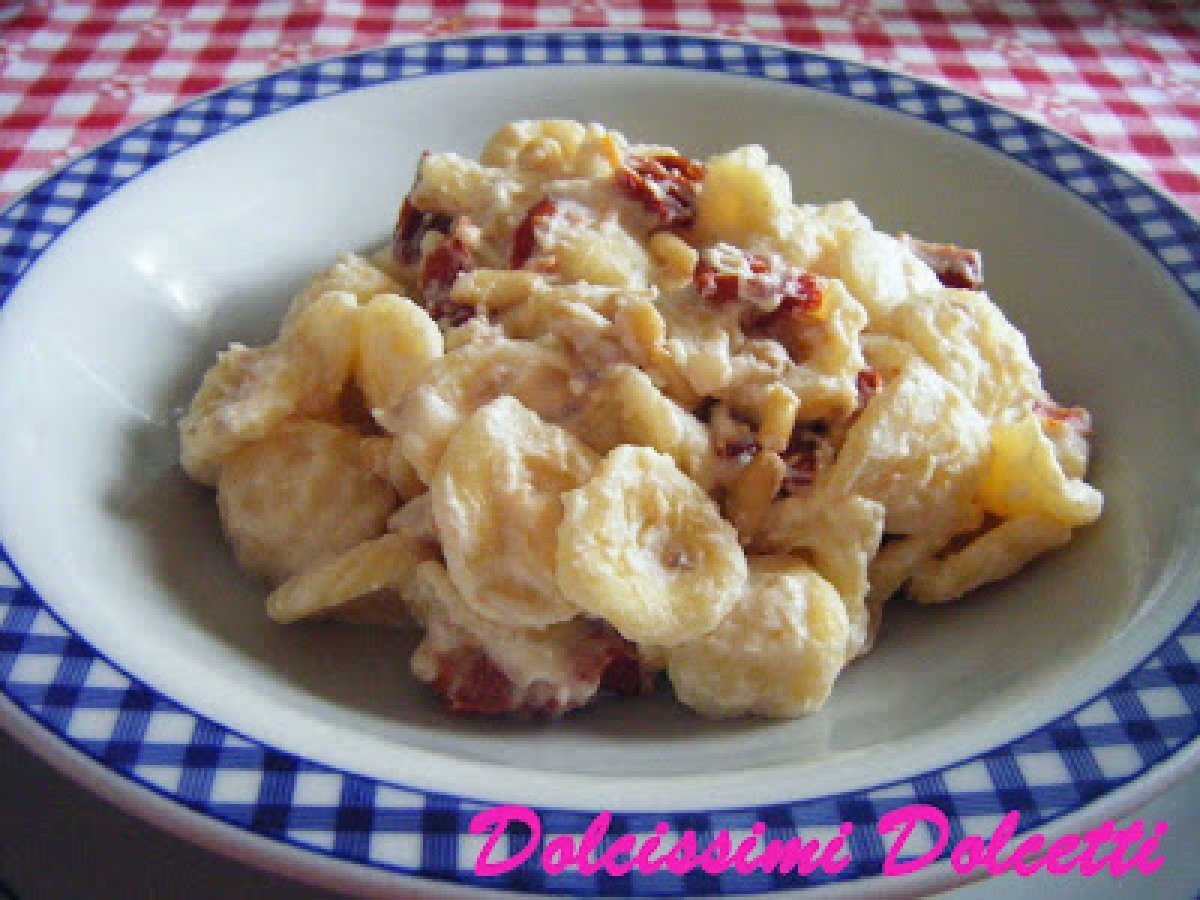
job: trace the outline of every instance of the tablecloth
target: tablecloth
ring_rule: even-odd
[[[546,27],[656,28],[781,42],[893,68],[980,95],[1082,139],[1200,213],[1200,4],[1193,0],[1008,0],[818,0],[801,4],[755,0],[425,0],[418,2],[173,2],[0,2],[0,206],[45,174],[114,133],[205,92],[279,69],[342,52],[431,36],[500,29]]]

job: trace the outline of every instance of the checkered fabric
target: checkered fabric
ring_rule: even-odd
[[[44,726],[113,771],[187,807],[246,830],[320,854],[380,869],[465,884],[567,895],[715,895],[773,891],[880,875],[886,850],[874,826],[890,810],[916,803],[932,804],[948,816],[952,838],[991,832],[1008,810],[1020,812],[1022,832],[1042,828],[1161,765],[1200,735],[1200,605],[1140,664],[1075,711],[976,757],[905,780],[844,794],[745,808],[617,815],[608,833],[651,835],[660,821],[671,828],[663,845],[691,830],[702,848],[721,830],[737,841],[762,821],[768,839],[831,840],[842,823],[851,823],[850,865],[837,876],[770,873],[583,875],[573,871],[548,875],[533,858],[505,876],[479,878],[471,870],[483,840],[468,832],[469,821],[486,806],[476,799],[432,793],[408,784],[384,783],[289,755],[191,712],[125,673],[75,634],[19,577],[12,560],[0,555],[0,691]],[[1103,213],[1154,256],[1196,305],[1200,307],[1200,229],[1182,209],[1086,148],[993,105],[905,76],[809,52],[699,37],[575,32],[566,34],[445,39],[317,62],[202,98],[84,154],[0,215],[0,303],[44,247],[90,207],[138,173],[208,135],[312,98],[355,87],[431,73],[520,65],[533,60],[545,65],[590,61],[732,72],[814,88],[861,102],[887,106],[978,141],[1049,177]],[[545,837],[581,833],[599,810],[540,809]],[[513,832],[509,852],[524,842]]]
[[[418,38],[499,29],[572,26],[669,29],[788,43],[937,80],[1019,111],[1084,140],[1175,195],[1194,212],[1200,211],[1200,7],[1191,0],[1072,0],[816,0],[801,4],[761,0],[430,0],[397,4],[367,0],[332,2],[96,2],[0,2],[0,206],[39,177],[120,130],[215,88],[337,53]]]

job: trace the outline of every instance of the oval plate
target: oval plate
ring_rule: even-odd
[[[1020,835],[1117,816],[1194,762],[1200,723],[1195,373],[1200,351],[1200,233],[1185,211],[1084,146],[985,102],[897,74],[800,50],[678,35],[568,32],[482,36],[400,46],[317,62],[208,95],[102,144],[31,190],[0,215],[0,414],[7,427],[0,441],[0,684],[4,724],[53,761],[129,809],[243,858],[343,888],[404,893],[477,887],[564,894],[711,894],[833,889],[923,891],[955,880],[945,863],[897,880],[879,877],[888,845],[875,828],[887,811],[922,802],[945,812],[951,839],[990,833],[1007,811],[1020,812]],[[983,247],[994,296],[1026,333],[1055,393],[1090,407],[1100,423],[1096,479],[1109,497],[1105,521],[1065,552],[982,598],[934,612],[898,608],[875,654],[848,671],[825,712],[800,723],[699,723],[660,698],[618,710],[616,703],[552,726],[452,721],[410,684],[392,638],[333,629],[277,629],[262,622],[260,589],[237,576],[220,541],[209,497],[185,484],[173,467],[172,418],[219,345],[266,338],[290,291],[340,250],[383,239],[421,148],[474,151],[502,120],[541,114],[593,119],[697,155],[758,141],[792,173],[797,197],[820,202],[852,196],[881,226]],[[616,811],[608,835],[697,832],[702,844],[724,830],[736,840],[761,821],[769,838],[831,839],[849,822],[848,865],[837,874],[546,874],[536,859],[495,878],[472,873],[483,839],[468,832],[473,815],[500,802],[534,807],[546,834],[580,834],[602,809]]]

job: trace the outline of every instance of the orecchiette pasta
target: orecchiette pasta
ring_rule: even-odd
[[[432,361],[442,355],[444,342],[439,328],[430,316],[410,299],[389,293],[376,295],[359,309],[360,336],[355,371],[355,376],[369,409],[389,409],[398,404]]]
[[[744,248],[778,233],[778,221],[792,206],[790,179],[782,169],[769,163],[767,153],[761,146],[746,146],[714,157],[709,160],[702,190],[697,201],[697,228],[702,236],[701,240],[711,243],[724,242]]]
[[[242,447],[223,464],[217,486],[217,502],[221,520],[241,566],[276,581],[295,574],[320,561],[383,533],[387,518],[396,505],[396,496],[389,484],[373,473],[361,450],[359,437],[347,427],[311,421],[286,424],[267,436]]]
[[[221,523],[240,565],[275,581],[266,611],[279,622],[318,619],[377,626],[417,625],[424,633],[411,670],[456,713],[558,716],[608,694],[643,695],[664,675],[680,701],[706,716],[798,716],[818,711],[847,663],[871,650],[893,594],[936,605],[1012,574],[1100,515],[1103,496],[1085,481],[1091,421],[1084,409],[1060,406],[1045,392],[1024,337],[983,290],[982,258],[975,250],[880,232],[852,202],[795,204],[788,175],[754,145],[698,160],[663,145],[637,144],[600,125],[540,119],[509,123],[490,137],[477,162],[452,152],[423,154],[387,247],[368,255],[346,253],[294,296],[275,340],[260,349],[235,344],[218,356],[179,423],[182,467],[196,481],[216,488]]]
[[[401,451],[427,485],[449,440],[473,411],[499,396],[513,396],[552,422],[565,417],[577,401],[570,384],[572,368],[569,355],[561,348],[550,344],[512,340],[495,331],[486,331],[466,345],[453,349],[433,361],[396,407],[379,412],[380,423],[398,439]]]
[[[867,641],[870,624],[866,601],[869,588],[869,565],[879,548],[884,529],[885,509],[880,503],[859,495],[815,489],[810,493],[776,501],[767,512],[765,526],[756,539],[755,548],[765,552],[802,554],[811,561],[813,568],[832,584],[841,597],[849,622],[847,658],[854,657]]]
[[[467,606],[480,615],[498,622],[538,627],[574,617],[579,609],[556,584],[555,550],[556,534],[563,516],[562,495],[586,482],[597,464],[594,452],[564,429],[546,422],[511,396],[502,396],[475,411],[452,436],[429,485],[434,521],[451,578]]]
[[[235,344],[219,355],[217,363],[207,372],[186,414],[180,420],[181,462],[186,472],[198,482],[214,486],[224,461],[242,445],[266,437],[288,421],[331,415],[350,375],[356,347],[357,301],[351,293],[336,291],[323,294],[296,314],[289,328],[272,344],[263,348],[250,348]]]
[[[930,528],[942,515],[955,514],[976,492],[988,447],[988,423],[955,387],[919,359],[914,358],[879,394],[868,402],[850,429],[827,476],[831,486],[841,493],[859,494],[879,501],[886,509],[886,531],[897,534],[910,534]]]
[[[1103,497],[1095,488],[1079,479],[1067,477],[1058,459],[1054,446],[1042,431],[1035,414],[1031,412],[1015,423],[998,422],[992,429],[990,458],[979,491],[979,500],[985,510],[1003,518],[1014,518],[1026,515],[1039,515],[1070,528],[1087,524],[1099,517]]]
[[[1038,555],[1064,545],[1070,538],[1071,528],[1053,520],[1034,515],[1026,515],[1005,520],[969,543],[963,548],[940,559],[929,559],[915,568],[910,585],[910,595],[920,603],[940,603],[952,600],[973,589],[1012,574]]]
[[[746,559],[733,527],[722,517],[714,501],[667,456],[647,447],[620,445],[608,453],[592,479],[562,495],[565,513],[557,532],[557,577],[563,596],[571,597],[582,610],[611,623],[622,635],[637,642],[666,648],[706,633],[723,619],[746,580]]]
[[[329,292],[338,292],[351,294],[357,304],[365,304],[377,295],[403,292],[402,286],[385,271],[365,258],[353,253],[345,253],[329,269],[312,278],[309,284],[292,299],[280,329],[285,332],[299,322],[306,310]]]
[[[845,661],[845,651],[851,629],[844,604],[835,589],[798,557],[759,556],[751,559],[746,587],[732,610],[713,631],[669,650],[669,676],[679,698],[704,715],[719,717],[753,714],[776,717],[791,717],[813,712],[825,702]]]
[[[371,624],[403,627],[413,623],[415,617],[404,594],[410,575],[418,564],[433,558],[433,553],[428,547],[395,534],[386,534],[355,545],[340,555],[311,567],[284,582],[267,599],[267,613],[278,622],[286,623],[307,619],[328,619],[358,624]]]
[[[911,344],[927,363],[964,393],[979,412],[990,420],[1042,395],[1038,369],[1031,359],[1024,336],[1009,323],[1000,311],[986,296],[974,291],[941,288],[903,303],[892,311],[888,332]]]

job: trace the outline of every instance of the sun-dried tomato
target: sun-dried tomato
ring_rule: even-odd
[[[982,255],[978,250],[960,247],[953,244],[940,244],[919,239],[908,235],[905,240],[914,253],[933,270],[941,284],[946,287],[970,290],[981,290],[984,284]]]
[[[828,436],[828,426],[824,421],[817,420],[799,424],[794,431],[787,447],[781,457],[786,466],[780,493],[786,496],[793,495],[812,485],[821,469],[831,462],[834,454],[834,448]]]
[[[448,235],[423,258],[419,278],[419,282],[424,292],[450,290],[459,274],[474,269],[473,251],[462,239],[454,235]]]
[[[821,281],[813,274],[761,254],[749,253],[722,245],[705,251],[700,257],[693,272],[693,286],[702,299],[719,306],[740,303],[757,313],[756,320],[759,324],[770,325],[813,316],[821,312],[825,300]]]
[[[447,653],[439,654],[433,688],[445,701],[452,712],[463,714],[500,715],[514,712],[514,684],[492,661],[483,650],[469,647],[461,647]]]
[[[741,319],[742,326],[748,336],[769,338],[779,344],[793,361],[803,364],[826,334],[827,304],[822,281],[813,274],[789,267],[782,276],[777,275],[765,285],[771,288],[770,300],[757,306],[751,305]]]
[[[825,301],[821,283],[814,274],[808,272],[792,271],[787,273],[780,289],[779,304],[771,315],[772,321],[777,322],[787,319],[804,318],[820,312]]]
[[[704,299],[716,305],[726,305],[736,303],[739,298],[741,278],[737,274],[719,273],[711,266],[700,263],[695,270],[693,278],[696,291]]]
[[[446,234],[451,230],[452,217],[444,213],[423,211],[417,209],[407,196],[402,205],[394,231],[392,251],[394,260],[401,265],[412,265],[420,261],[421,247],[425,235],[431,231]]]
[[[741,437],[727,442],[717,449],[718,455],[723,458],[734,459],[744,463],[749,463],[762,449],[758,441],[749,437]]]
[[[449,234],[427,253],[422,261],[418,280],[422,290],[422,305],[433,319],[445,325],[452,326],[461,325],[474,315],[474,308],[454,302],[451,298],[451,289],[459,274],[474,269],[474,255],[469,245],[455,234]]]
[[[592,701],[600,690],[631,696],[648,694],[654,690],[654,673],[643,665],[635,645],[606,623],[594,620],[571,647],[571,670],[564,683],[538,679],[520,688],[501,670],[483,647],[464,645],[437,655],[433,688],[454,713],[546,718],[558,717]]]
[[[813,484],[820,467],[819,451],[816,442],[809,442],[787,452],[781,456],[786,467],[782,483],[782,492],[786,495],[792,495]]]
[[[577,677],[586,682],[598,682],[598,689],[626,696],[636,696],[652,693],[654,685],[654,675],[643,664],[634,644],[626,639],[610,625],[604,622],[595,621],[591,623],[590,633],[579,649],[580,664],[577,671]]]
[[[871,367],[867,367],[856,374],[856,386],[859,408],[865,406],[869,400],[883,388],[883,378],[879,371]]]
[[[678,154],[665,154],[657,156],[630,155],[616,171],[615,177],[619,187],[657,217],[663,227],[689,228],[694,225],[698,193],[697,185],[705,176],[705,167],[700,163]]]
[[[716,305],[724,305],[736,303],[743,299],[744,276],[740,273],[721,269],[709,256],[702,255],[693,272],[693,284],[698,294],[704,299]],[[770,271],[770,262],[763,256],[756,254],[744,254],[751,273],[764,275]]]
[[[527,212],[513,234],[510,264],[513,269],[522,269],[537,248],[536,230],[544,225],[558,211],[558,204],[553,198],[545,197],[533,205]]]
[[[429,301],[427,310],[432,318],[441,325],[447,328],[453,328],[463,325],[476,315],[476,308],[455,302],[446,297]]]

